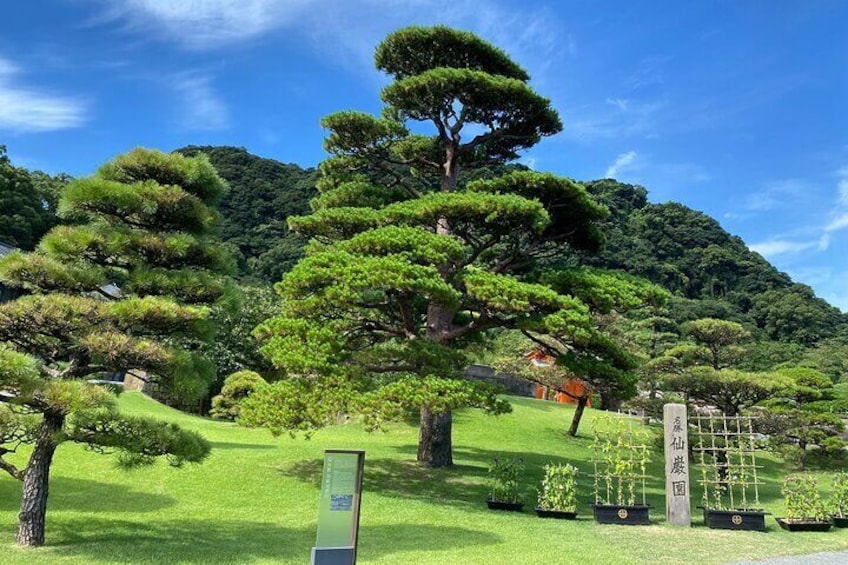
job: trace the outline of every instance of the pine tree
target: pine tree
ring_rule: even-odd
[[[101,167],[95,175],[72,182],[62,193],[58,212],[73,224],[52,229],[32,253],[14,253],[0,261],[0,283],[26,291],[24,296],[0,306],[0,468],[21,481],[23,490],[17,540],[23,546],[43,545],[50,468],[57,445],[69,441],[84,443],[99,452],[119,452],[119,462],[129,466],[152,462],[157,456],[166,456],[172,465],[202,461],[209,452],[209,444],[198,435],[168,423],[120,414],[111,391],[90,381],[131,369],[166,388],[191,388],[197,380],[210,377],[211,367],[203,359],[169,345],[182,337],[209,333],[204,323],[209,304],[226,298],[231,260],[209,235],[219,216],[213,209],[226,187],[205,158],[190,158],[137,148]],[[24,444],[33,448],[27,464],[20,469],[7,457]]]
[[[559,293],[536,279],[534,266],[539,258],[598,248],[602,240],[593,223],[605,217],[607,209],[593,202],[582,185],[564,178],[527,171],[512,171],[495,179],[479,174],[515,159],[519,153],[562,128],[556,111],[528,85],[529,75],[500,50],[469,33],[442,27],[410,27],[391,34],[376,49],[376,66],[394,80],[381,91],[385,108],[380,118],[351,110],[327,116],[322,123],[329,132],[324,147],[332,156],[323,163],[313,215],[290,219],[291,229],[313,239],[304,258],[277,286],[285,301],[281,314],[257,328],[266,353],[290,378],[256,392],[242,406],[240,420],[247,425],[265,425],[277,431],[320,425],[338,411],[352,408],[341,396],[357,397],[356,408],[375,420],[413,407],[420,411],[419,464],[436,467],[452,465],[452,409],[473,405],[496,413],[509,409],[490,389],[459,379],[465,362],[464,349],[494,328],[514,328],[557,336],[573,344],[592,342],[597,336],[588,307],[578,299]],[[431,125],[433,135],[420,134],[415,122]],[[462,184],[463,176],[481,178]]]

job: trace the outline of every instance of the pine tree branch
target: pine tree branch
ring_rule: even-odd
[[[12,464],[4,460],[2,456],[11,451],[0,448],[0,469],[5,471],[14,478],[22,482],[24,478],[22,471]]]
[[[484,314],[470,323],[452,330],[440,338],[440,342],[444,343],[462,338],[472,334],[499,327],[507,327],[511,324],[504,320],[496,318],[492,318]]]

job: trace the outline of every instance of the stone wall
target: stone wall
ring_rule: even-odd
[[[471,380],[475,380],[484,382],[504,388],[507,394],[516,396],[531,397],[535,397],[536,384],[532,382],[507,373],[496,373],[492,367],[485,365],[475,365],[467,366],[465,373],[465,378]]]

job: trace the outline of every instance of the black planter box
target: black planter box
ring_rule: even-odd
[[[627,506],[607,505],[593,505],[594,517],[597,522],[603,524],[638,525],[650,525],[649,510],[650,506],[644,505]]]
[[[541,518],[548,518],[559,519],[572,520],[576,519],[577,512],[570,512],[554,510],[546,510],[541,508],[537,506],[534,509],[537,515]]]
[[[709,528],[716,529],[742,530],[755,531],[766,531],[765,516],[765,512],[760,510],[717,510],[704,508],[704,522]]]
[[[831,519],[835,527],[840,528],[844,528],[848,527],[848,516],[844,517],[832,516]]]
[[[498,501],[487,499],[486,502],[489,509],[507,511],[521,512],[523,509],[523,503],[514,503]]]
[[[776,520],[782,529],[793,532],[824,532],[829,531],[832,525],[831,521],[815,521],[791,522],[787,521],[782,518],[776,518]]]

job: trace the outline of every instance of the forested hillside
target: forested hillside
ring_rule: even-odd
[[[590,192],[611,211],[610,217],[601,224],[607,242],[600,254],[575,257],[575,261],[592,266],[623,270],[660,284],[675,294],[669,311],[678,323],[705,317],[735,320],[758,332],[763,338],[808,345],[846,331],[846,316],[815,295],[810,287],[794,282],[758,254],[750,251],[741,239],[728,233],[713,218],[678,203],[651,204],[645,188],[606,179],[585,183]],[[240,274],[270,282],[277,282],[299,257],[304,241],[289,232],[285,224],[287,216],[308,213],[310,199],[315,196],[317,171],[254,156],[241,147],[191,147],[178,150],[186,154],[205,152],[232,189],[220,207],[224,216],[223,239],[237,246],[242,255],[240,263]]]
[[[816,297],[810,287],[792,281],[789,276],[777,270],[760,255],[751,251],[739,237],[729,234],[713,218],[678,203],[650,204],[644,188],[607,179],[587,183],[590,192],[610,209],[611,214],[602,227],[607,239],[605,247],[599,254],[582,258],[586,264],[624,270],[656,282],[671,291],[675,295],[670,312],[680,322],[705,316],[733,320],[761,329],[765,338],[809,345],[846,328],[846,316],[823,300]]]
[[[252,155],[242,148],[189,146],[176,151],[189,156],[205,153],[223,178],[230,184],[231,190],[221,203],[220,210],[224,217],[221,229],[222,239],[236,246],[239,253],[239,275],[276,283],[291,268],[300,256],[305,242],[287,229],[286,220],[290,215],[300,215],[310,212],[309,200],[316,195],[315,186],[317,171]]]

